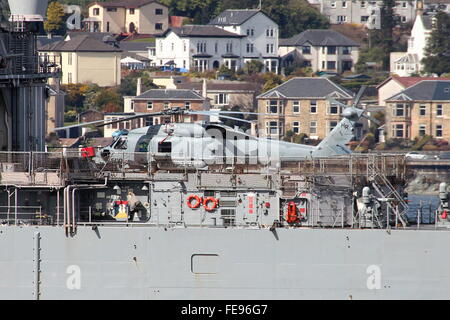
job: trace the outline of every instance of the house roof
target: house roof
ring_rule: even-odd
[[[154,0],[117,0],[115,1],[110,1],[102,2],[96,1],[92,3],[91,3],[87,6],[89,7],[96,4],[105,7],[115,7],[134,8],[138,8],[143,6],[149,4],[156,2],[157,3],[166,6]]]
[[[316,78],[296,77],[298,78],[293,78],[277,87],[266,92],[258,96],[257,99],[276,98],[317,98],[322,99],[328,97],[328,96],[339,99],[353,99],[353,94],[342,87],[334,83],[327,78]]]
[[[354,41],[338,32],[331,30],[311,29],[303,32],[288,39],[280,39],[280,46],[301,46],[308,43],[314,46],[354,46],[359,47],[360,45]]]
[[[416,84],[421,81],[426,80],[450,80],[450,78],[446,78],[428,77],[403,77],[393,76],[387,79],[377,86],[377,90],[378,89],[391,80],[395,81],[401,85],[404,89],[408,88]]]
[[[124,51],[129,51],[133,52],[140,51],[144,52],[143,51],[147,52],[148,50],[148,48],[155,48],[155,43],[153,42],[135,42],[127,41],[123,41],[119,43],[119,47]]]
[[[242,24],[260,12],[264,14],[261,10],[257,9],[230,9],[224,11],[210,21],[209,25],[219,25],[223,26],[238,25]]]
[[[387,101],[450,101],[450,80],[423,80],[404,90],[385,100]]]
[[[192,90],[188,90],[166,89],[151,89],[138,96],[133,99],[136,100],[141,100],[139,99],[146,100],[200,100],[202,101],[206,99],[199,94]]]
[[[207,91],[224,91],[249,92],[253,92],[257,91],[260,87],[257,83],[234,81],[207,81]],[[185,82],[176,84],[177,89],[187,89],[191,90],[202,91],[203,87],[203,82],[199,81],[194,82]]]
[[[37,39],[37,46],[39,50],[42,46],[43,46],[60,41],[64,39],[64,37],[62,36],[53,36],[49,38],[48,36],[38,36]]]
[[[169,28],[167,31],[160,35],[157,35],[157,37],[165,37],[168,33],[172,31],[180,37],[223,37],[230,38],[230,37],[237,38],[241,38],[245,36],[230,32],[214,26],[208,25],[186,25],[179,28]]]
[[[48,44],[41,47],[38,51],[45,51],[68,52],[123,52],[118,48],[110,45],[91,37],[87,35],[78,35],[80,36],[73,37],[69,40],[64,40]]]

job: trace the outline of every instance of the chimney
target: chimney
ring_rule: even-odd
[[[203,81],[202,96],[205,98],[207,98],[207,83],[205,78],[204,77]]]
[[[416,4],[416,16],[423,15],[424,9],[424,5],[423,0],[418,0]]]
[[[142,81],[140,77],[139,79],[138,77],[137,82],[136,96],[140,96],[141,94]]]

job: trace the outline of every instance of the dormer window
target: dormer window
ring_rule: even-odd
[[[93,15],[95,16],[99,16],[100,14],[100,9],[98,8],[94,8],[93,11]]]
[[[132,15],[136,14],[135,13],[135,9],[134,8],[130,8],[129,10],[129,14]]]
[[[158,8],[160,9],[155,9],[155,15],[163,15],[163,9],[162,9]]]

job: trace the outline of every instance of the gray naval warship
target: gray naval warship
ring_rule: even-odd
[[[343,111],[343,119],[322,143],[314,147],[260,139],[217,123],[171,123],[137,129],[118,137],[111,146],[98,150],[90,148],[60,152],[44,152],[45,103],[48,78],[56,76],[53,62],[38,59],[35,46],[36,25],[45,13],[46,1],[32,0],[10,0],[11,24],[0,32],[0,173],[0,299],[337,299],[450,299],[450,279],[447,266],[450,241],[447,184],[440,185],[440,207],[435,213],[435,222],[427,225],[413,225],[407,218],[408,203],[403,190],[408,173],[405,157],[397,155],[352,154],[345,146],[353,134],[356,122],[364,115],[357,102]],[[190,112],[167,110],[165,116]]]

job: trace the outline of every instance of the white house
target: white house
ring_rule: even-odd
[[[172,28],[156,38],[156,64],[162,66],[171,66],[188,70],[203,71],[217,69],[223,64],[234,71],[244,66],[246,62],[253,60],[259,60],[265,65],[265,71],[278,72],[278,25],[268,17],[260,10],[227,10],[211,21],[209,25],[189,25],[177,28]]]
[[[252,60],[262,60],[265,66],[266,71],[277,72],[278,68],[278,55],[277,51],[278,47],[279,31],[279,25],[271,19],[262,11],[258,9],[246,9],[244,10],[225,10],[210,22],[210,24],[228,31],[245,36],[242,41],[243,63]]]
[[[422,69],[421,61],[425,56],[425,49],[429,38],[433,28],[434,17],[430,15],[423,15],[421,11],[419,11],[414,23],[408,43],[407,52],[392,52],[390,56],[391,63],[390,68],[390,73],[403,77],[419,73]]]

